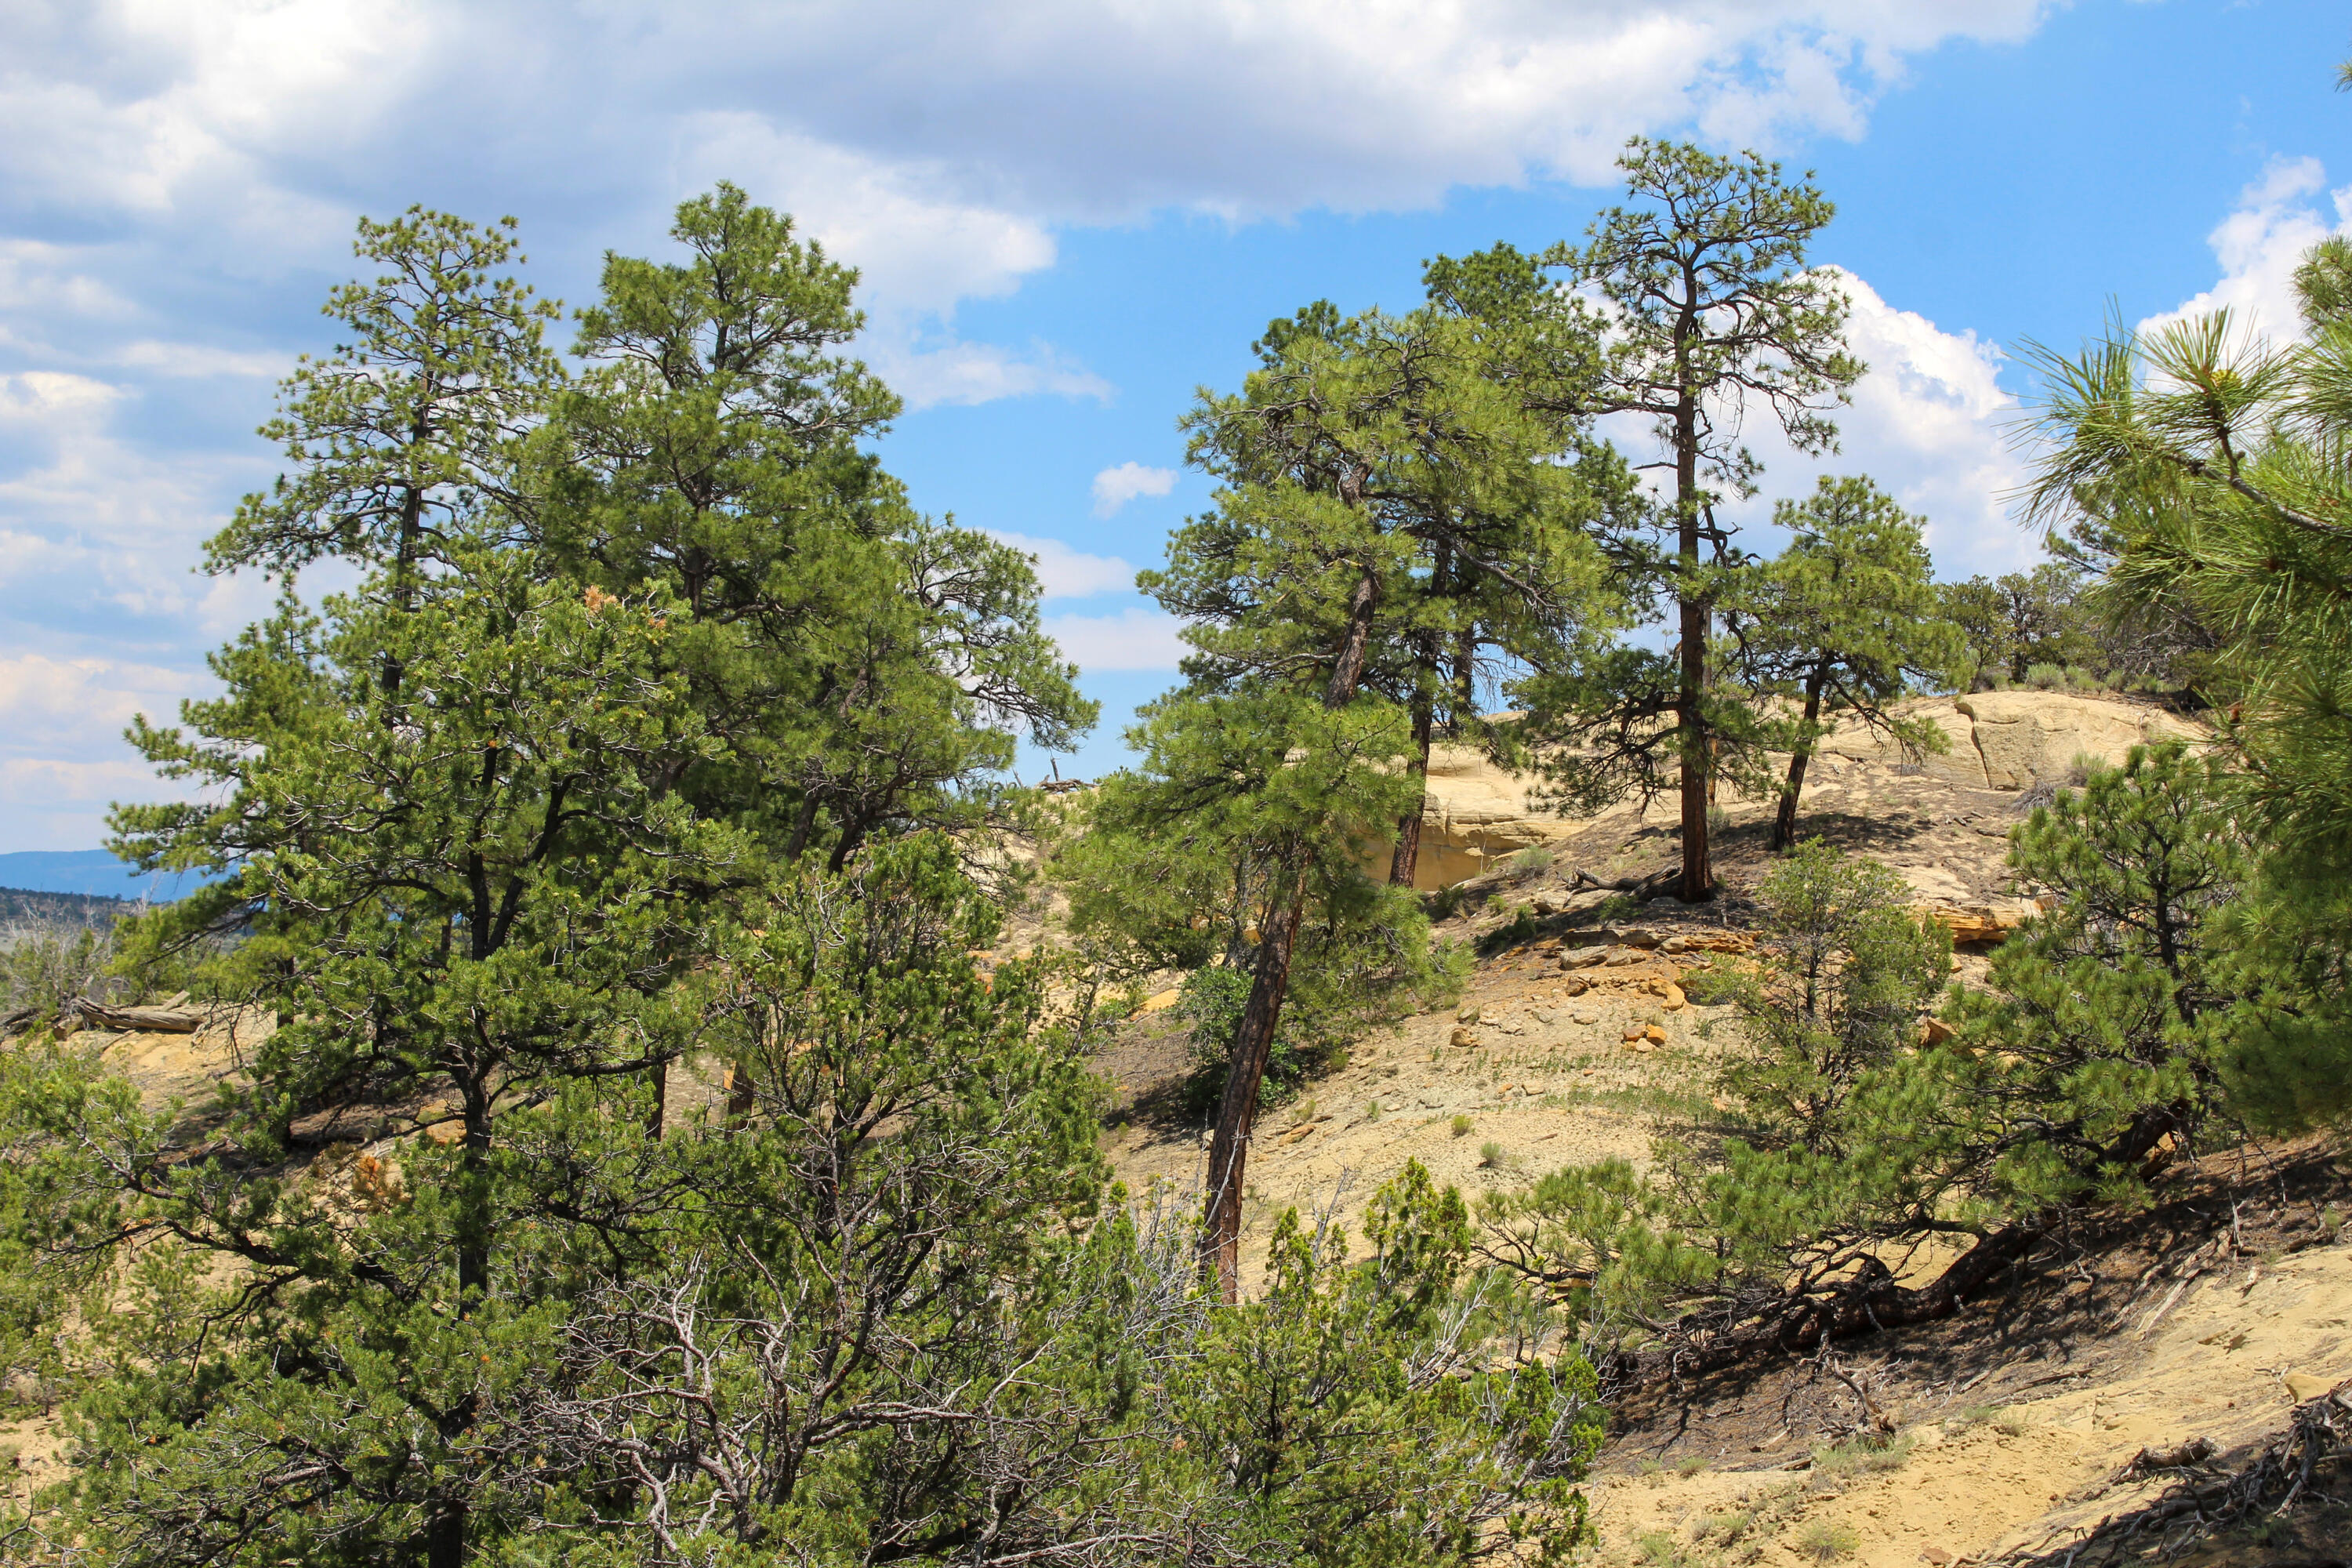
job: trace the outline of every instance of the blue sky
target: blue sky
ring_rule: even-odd
[[[2033,392],[2012,354],[2024,339],[2072,344],[2112,310],[2132,321],[2223,303],[2271,331],[2292,330],[2284,285],[2296,253],[2352,214],[2352,99],[2331,91],[2333,65],[2352,51],[2352,12],[2312,0],[1410,0],[1395,4],[841,0],[751,5],[655,0],[14,0],[0,36],[0,851],[96,845],[107,802],[163,794],[119,741],[123,722],[205,689],[202,657],[264,606],[262,584],[192,575],[201,542],[277,466],[253,431],[295,354],[329,346],[317,302],[348,270],[351,220],[422,202],[477,216],[520,216],[541,288],[578,303],[605,247],[657,254],[668,207],[721,176],[788,210],[866,275],[867,354],[911,403],[882,449],[924,509],[1037,542],[1052,623],[1107,706],[1103,730],[1063,772],[1090,776],[1118,763],[1124,714],[1171,679],[1173,631],[1126,585],[1207,488],[1184,471],[1174,423],[1198,385],[1232,386],[1264,321],[1321,296],[1349,307],[1408,304],[1427,255],[1576,236],[1610,195],[1610,160],[1627,134],[1682,135],[1814,168],[1841,211],[1817,258],[1847,272],[1865,379],[1830,468],[1873,473],[1925,514],[1945,574],[2010,569],[2033,554],[2001,499],[2020,463],[2004,435]],[[1769,465],[1753,519],[1818,470],[1757,441]]]

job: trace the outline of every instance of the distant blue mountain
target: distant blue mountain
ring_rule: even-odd
[[[106,896],[158,902],[170,902],[209,879],[200,873],[141,873],[103,848],[79,851],[26,851],[0,854],[0,889]]]

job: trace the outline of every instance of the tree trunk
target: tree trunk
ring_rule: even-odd
[[[1413,809],[1400,818],[1398,841],[1391,862],[1390,883],[1412,889],[1416,872],[1426,795],[1426,784],[1434,723],[1435,684],[1442,675],[1438,634],[1433,627],[1418,632],[1414,640],[1414,690],[1412,711],[1414,752],[1407,766],[1412,777],[1423,786]],[[1450,545],[1442,542],[1435,546],[1430,586],[1433,597],[1448,594],[1454,587],[1453,556]],[[1462,653],[1456,662],[1465,672],[1469,664],[1468,653]]]
[[[1207,1203],[1202,1247],[1205,1265],[1214,1269],[1222,1300],[1230,1304],[1238,1299],[1238,1246],[1248,1145],[1271,1045],[1277,1026],[1305,898],[1305,870],[1302,864],[1290,879],[1282,908],[1270,913],[1270,926],[1261,939],[1250,997],[1236,1032],[1215,1124],[1207,1178]]]
[[[1695,581],[1700,565],[1700,522],[1696,464],[1696,398],[1685,393],[1678,405],[1675,427],[1678,543],[1684,575],[1678,589],[1680,647],[1680,682],[1676,704],[1681,766],[1681,815],[1683,868],[1678,896],[1686,903],[1711,898],[1715,887],[1711,867],[1708,821],[1710,754],[1702,706],[1706,679],[1706,652],[1710,616]]]
[[[1433,722],[1433,702],[1425,684],[1416,690],[1412,709],[1413,753],[1408,763],[1408,773],[1420,787],[1413,808],[1400,818],[1398,840],[1393,852],[1389,882],[1410,889],[1413,886],[1426,803],[1426,781],[1432,751]]]
[[[812,837],[820,804],[818,792],[813,786],[805,789],[783,857],[788,863],[796,862],[804,852]]]
[[[1808,678],[1801,733],[1792,752],[1787,781],[1781,793],[1769,847],[1776,853],[1789,848],[1794,839],[1800,795],[1813,743],[1812,728],[1817,720],[1824,676],[1818,669]]]
[[[488,1194],[488,1162],[492,1132],[487,1088],[479,1079],[468,1079],[461,1087],[465,1128],[459,1174],[460,1185],[456,1247],[458,1316],[469,1319],[488,1289],[490,1231]],[[461,1568],[467,1560],[467,1502],[462,1496],[440,1498],[427,1525],[426,1568]],[[454,1442],[473,1424],[477,1400],[469,1394],[436,1421],[444,1439]]]
[[[1213,1131],[1200,1257],[1202,1268],[1216,1272],[1222,1300],[1232,1304],[1238,1296],[1238,1243],[1247,1149],[1268,1055],[1276,1030],[1305,897],[1307,846],[1302,841],[1290,845],[1274,883],[1280,903],[1268,910],[1261,936],[1250,995],[1231,1047],[1226,1079]],[[1334,659],[1324,699],[1326,708],[1340,708],[1354,698],[1362,675],[1380,584],[1376,571],[1367,566],[1351,597],[1348,627]]]
[[[1449,738],[1459,738],[1465,720],[1475,714],[1475,634],[1473,628],[1465,626],[1456,634],[1452,661],[1453,701],[1449,711],[1446,731]]]
[[[827,868],[830,873],[838,875],[845,871],[850,859],[861,846],[866,831],[865,823],[857,818],[845,816],[835,847],[828,859]]]
[[[426,1568],[462,1568],[466,1561],[467,1509],[462,1502],[447,1501],[431,1519],[427,1528],[426,1545]]]

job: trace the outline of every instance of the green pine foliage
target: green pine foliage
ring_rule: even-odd
[[[2265,1115],[2288,1126],[2345,1114],[2352,1005],[2340,956],[2352,949],[2352,910],[2340,891],[2352,869],[2352,646],[2346,608],[2352,574],[2352,529],[2346,525],[2345,430],[2352,421],[2352,319],[2344,310],[2347,247],[2334,239],[2314,248],[2296,275],[2305,336],[2287,344],[2251,339],[2223,312],[2174,323],[2147,337],[2116,330],[2072,357],[2043,351],[2041,360],[2050,384],[2033,501],[2052,527],[2095,537],[2108,562],[2106,594],[2118,612],[2195,632],[2201,684],[2227,705],[2220,716],[2240,824],[2261,845],[2260,868],[2235,918],[2250,962],[2279,984],[2285,996],[2253,1026],[2264,1043],[2243,1065]]]
[[[1599,1439],[1593,1376],[1548,1306],[1469,1265],[1463,1205],[1412,1168],[1374,1199],[1361,1260],[1336,1229],[1278,1226],[1263,1293],[1230,1305],[1200,1269],[1201,1225],[1104,1187],[1086,969],[1186,964],[1228,979],[1285,895],[1307,901],[1292,1027],[1327,1043],[1408,993],[1442,994],[1459,973],[1412,898],[1365,868],[1418,794],[1407,709],[1374,684],[1337,702],[1290,664],[1298,570],[1409,597],[1427,541],[1331,508],[1309,473],[1325,437],[1276,432],[1293,467],[1246,453],[1202,550],[1228,540],[1267,572],[1202,656],[1227,662],[1146,716],[1147,764],[1087,802],[1088,831],[1066,842],[1079,958],[1001,955],[1004,856],[972,829],[1018,826],[1023,801],[997,782],[1017,737],[1064,745],[1093,717],[1038,623],[1031,564],[983,537],[916,517],[865,447],[897,405],[842,349],[854,276],[725,187],[680,209],[681,264],[611,260],[570,376],[539,345],[545,310],[508,275],[512,237],[424,213],[361,236],[384,276],[333,297],[354,342],[292,380],[275,436],[293,469],[215,542],[217,565],[260,565],[285,580],[277,610],[215,657],[223,693],[132,739],[193,800],[118,811],[118,844],[142,864],[222,872],[205,889],[123,928],[119,969],[147,980],[202,960],[201,988],[277,1016],[209,1104],[157,1104],[41,1024],[0,1055],[0,1369],[65,1425],[70,1472],[15,1524],[16,1544],[138,1563],[680,1564],[1003,1560],[1462,1563],[1513,1548],[1554,1561],[1588,1538],[1575,1484]],[[357,571],[349,591],[305,603],[297,574],[332,557]],[[1520,501],[1464,493],[1428,518],[1518,517]],[[1396,416],[1388,474],[1414,471]]]
[[[1780,502],[1773,521],[1791,535],[1786,550],[1748,581],[1730,612],[1737,667],[1752,689],[1796,702],[1795,714],[1772,721],[1776,749],[1790,753],[1771,847],[1784,849],[1795,841],[1799,800],[1808,763],[1819,739],[1840,720],[1854,721],[1894,742],[1908,757],[1946,751],[1949,742],[1933,721],[1901,713],[1892,706],[1906,693],[1949,685],[1963,660],[1961,631],[1939,615],[1922,520],[1906,513],[1866,478],[1823,478],[1804,502]]]
[[[2006,574],[1994,580],[1980,576],[1937,586],[1938,616],[1959,628],[1964,650],[1951,668],[1952,683],[1964,691],[2026,682],[2034,666],[2086,667],[2148,674],[2170,673],[2166,669],[2130,670],[2133,657],[2103,622],[2105,607],[2095,599],[2089,584],[2069,561],[2044,561],[2029,573]]]
[[[268,427],[289,468],[210,543],[209,565],[278,578],[278,606],[213,658],[223,691],[131,738],[184,798],[117,810],[117,847],[142,867],[215,873],[189,899],[7,963],[14,1037],[0,1056],[0,1383],[65,1426],[69,1475],[10,1524],[12,1549],[139,1565],[1013,1563],[1390,1565],[1563,1560],[1592,1541],[1577,1483],[1601,1441],[1592,1350],[1694,1330],[1793,1346],[1948,1313],[2088,1206],[2146,1205],[2168,1163],[2256,1130],[2307,1130],[2352,1112],[2352,682],[2344,425],[2352,396],[2352,241],[2323,243],[2298,273],[2307,342],[2244,343],[2221,315],[2055,357],[2035,500],[2055,559],[2030,574],[1934,585],[1921,523],[1861,477],[1778,507],[1790,545],[1770,563],[1735,551],[1713,503],[1756,489],[1737,414],[1760,400],[1800,449],[1822,450],[1855,376],[1834,280],[1803,265],[1829,204],[1763,161],[1637,142],[1623,159],[1630,195],[1580,247],[1438,259],[1405,314],[1314,306],[1268,326],[1238,392],[1203,395],[1183,425],[1217,494],[1140,585],[1188,625],[1184,684],[1140,710],[1132,766],[1048,808],[1006,780],[1019,742],[1066,748],[1096,717],[1041,625],[1034,563],[986,536],[915,512],[875,450],[899,403],[854,356],[856,274],[730,185],[680,205],[669,261],[609,257],[568,365],[549,350],[512,232],[419,209],[359,232],[373,276],[329,297],[348,342],[294,374]],[[1717,775],[1780,796],[1755,965],[1714,973],[1741,1025],[1672,1105],[1651,1163],[1571,1165],[1470,1206],[1412,1163],[1367,1207],[1360,1248],[1330,1220],[1278,1215],[1254,1295],[1238,1242],[1255,1105],[1293,1093],[1379,1019],[1453,1000],[1468,970],[1409,889],[1431,747],[1441,731],[1545,775],[1564,805],[1684,789],[1686,895],[1709,892],[1704,784]],[[2042,910],[1992,955],[1989,985],[1949,989],[1949,944],[1893,871],[1795,836],[1806,762],[1832,724],[1859,721],[1916,755],[1943,740],[1899,703],[1923,689],[2168,680],[2230,703],[2213,746],[2154,745],[2079,775],[2011,832],[2010,871]],[[1174,971],[1224,1174],[1212,1196],[1106,1186],[1097,999]],[[275,1014],[208,1104],[157,1104],[46,1022],[67,993],[163,988]],[[1072,951],[1003,951],[1013,836],[1045,823]],[[1653,500],[1593,425],[1609,412],[1651,417],[1672,495]],[[300,574],[331,562],[352,585],[306,601]],[[1933,1279],[1906,1268],[1927,1244],[1962,1248]],[[1480,715],[1498,671],[1524,716]]]
[[[1339,1061],[1351,1039],[1376,1020],[1452,1000],[1467,973],[1468,953],[1433,942],[1428,915],[1412,893],[1385,880],[1386,826],[1419,808],[1420,784],[1402,764],[1410,742],[1397,706],[1370,697],[1335,713],[1307,695],[1255,689],[1213,700],[1177,694],[1147,710],[1135,738],[1144,752],[1139,766],[1105,778],[1057,848],[1052,874],[1069,900],[1069,930],[1101,971],[1124,981],[1170,969],[1189,972],[1182,987],[1199,1062],[1187,1096],[1204,1108],[1221,1092],[1234,1034],[1246,1003],[1260,935],[1280,914],[1287,863],[1307,901],[1261,1097],[1269,1103],[1290,1097],[1315,1073]]]
[[[677,784],[702,814],[730,818],[788,858],[820,847],[837,870],[869,835],[929,826],[966,829],[1011,805],[1002,780],[1021,739],[1066,750],[1097,715],[1038,623],[1034,572],[1025,557],[983,535],[919,516],[869,447],[900,409],[898,399],[844,349],[864,321],[851,301],[856,275],[731,185],[681,205],[671,236],[689,258],[681,263],[608,257],[598,302],[582,313],[577,352],[590,368],[562,393],[533,454],[543,498],[527,525],[568,574],[614,595],[671,594],[686,614],[669,653],[697,708],[727,734],[727,752],[686,771]]]
[[[1638,413],[1650,422],[1656,450],[1650,466],[1672,473],[1671,493],[1654,507],[1618,507],[1609,521],[1609,552],[1630,618],[1660,626],[1665,650],[1613,643],[1534,664],[1511,694],[1525,714],[1518,735],[1543,765],[1563,806],[1583,815],[1632,794],[1647,802],[1673,789],[1682,795],[1683,898],[1692,901],[1714,895],[1706,811],[1712,777],[1758,782],[1769,732],[1753,692],[1718,676],[1724,654],[1717,612],[1737,593],[1745,567],[1716,501],[1754,495],[1760,465],[1736,437],[1748,410],[1766,409],[1798,452],[1834,449],[1833,411],[1865,368],[1844,344],[1848,302],[1830,274],[1806,265],[1811,243],[1835,211],[1809,175],[1793,180],[1754,153],[1723,158],[1689,144],[1633,139],[1618,161],[1632,204],[1602,213],[1581,247],[1555,244],[1539,260],[1563,280],[1556,290],[1485,289],[1476,298],[1506,319],[1501,341],[1541,348],[1532,365],[1584,371],[1591,382],[1567,395],[1582,414]],[[1563,395],[1543,378],[1529,378],[1531,398],[1547,404]],[[1591,346],[1563,352],[1580,329]]]
[[[1664,1142],[1649,1178],[1621,1165],[1570,1168],[1482,1208],[1491,1258],[1573,1295],[1603,1326],[1662,1328],[1685,1318],[1724,1331],[1812,1333],[1937,1316],[1982,1286],[2063,1216],[2090,1205],[2141,1204],[2165,1165],[2256,1121],[2294,1125],[2336,1095],[2302,1076],[2315,1045],[2299,994],[2246,938],[2238,905],[2257,872],[2260,850],[2239,825],[2236,787],[2218,762],[2176,743],[2140,750],[2037,810],[2012,836],[2011,869],[2049,908],[1994,952],[1989,986],[1944,994],[1949,947],[1892,872],[1811,842],[1800,846],[1758,889],[1768,931],[1756,973],[1736,989],[1744,1029],[1700,1089],[1706,1102]],[[1899,1285],[1893,1261],[1931,1237],[1969,1244],[1938,1279]],[[1924,1041],[1918,1021],[1936,1005],[1953,1026],[1946,1038]]]
[[[2055,907],[1994,953],[1990,991],[1960,993],[1952,1014],[1959,1037],[1934,1059],[1972,1114],[1967,1128],[1983,1191],[2015,1214],[2092,1197],[2137,1200],[2165,1154],[2197,1147],[2206,1129],[2228,1110],[2224,1069],[2258,1000],[2248,995],[2223,912],[2242,892],[2254,860],[2218,763],[2177,742],[2134,750],[2123,766],[2095,772],[2081,791],[2063,791],[2014,833],[2011,863],[2025,884],[2044,889]]]

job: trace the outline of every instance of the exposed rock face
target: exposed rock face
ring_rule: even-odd
[[[2029,691],[2008,691],[1920,700],[1908,711],[1935,720],[1950,742],[1949,752],[1922,759],[1924,772],[1967,788],[2014,791],[2067,783],[2078,756],[2110,764],[2121,763],[2132,746],[2168,739],[2202,740],[2203,730],[2163,710],[2110,699]],[[1890,765],[1904,761],[1895,747],[1853,723],[1824,739],[1823,752],[1854,760]]]
[[[1539,782],[1531,776],[1516,778],[1473,750],[1441,745],[1433,750],[1428,775],[1423,832],[1416,867],[1415,888],[1425,890],[1452,885],[1475,876],[1517,850],[1556,840],[1579,824],[1549,815],[1528,802],[1528,791]]]
[[[2162,710],[2116,699],[2034,691],[2011,691],[1916,700],[1906,710],[1935,721],[1949,741],[1948,751],[1922,758],[1920,772],[1962,788],[2012,793],[2071,781],[2078,757],[2111,764],[2122,762],[2133,745],[2175,738],[2195,741],[2206,738],[2200,727]],[[1425,890],[1465,881],[1518,850],[1563,840],[1591,824],[1553,816],[1528,798],[1538,779],[1513,776],[1472,750],[1440,746],[1432,756],[1415,886]],[[1846,724],[1823,740],[1822,750],[1828,769],[1843,763],[1892,768],[1906,761],[1897,749],[1856,724]],[[1961,886],[1920,883],[1924,898],[1958,901],[1967,897]]]

